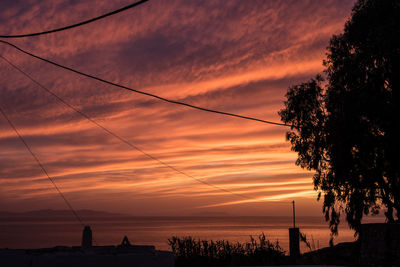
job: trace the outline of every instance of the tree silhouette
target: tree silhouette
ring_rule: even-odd
[[[340,222],[340,215],[344,213],[349,226],[358,234],[361,221],[364,215],[379,213],[380,208],[384,208],[387,222],[399,222],[400,216],[400,136],[397,131],[400,124],[399,80],[400,76],[400,0],[359,0],[353,8],[351,17],[345,24],[344,32],[331,38],[327,51],[327,58],[324,62],[326,81],[319,75],[307,82],[289,88],[286,96],[285,107],[279,113],[283,122],[292,125],[291,130],[286,134],[292,145],[292,149],[298,153],[297,165],[310,170],[314,170],[314,187],[319,192],[318,201],[323,195],[323,211],[326,220],[330,222],[331,235],[338,235],[338,226]]]

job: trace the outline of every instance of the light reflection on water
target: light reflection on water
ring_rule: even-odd
[[[179,237],[190,236],[197,238],[219,240],[223,239],[235,242],[248,242],[250,234],[255,237],[264,232],[269,240],[274,241],[278,240],[283,250],[288,251],[288,228],[292,226],[290,217],[130,217],[114,220],[98,218],[86,221],[91,226],[97,245],[116,245],[121,243],[123,236],[127,235],[131,243],[139,245],[155,245],[157,249],[169,249],[167,240],[175,235]],[[9,220],[0,220],[0,248],[30,248],[51,247],[59,245],[70,246],[80,246],[82,226],[74,221],[54,220],[41,220],[32,221],[28,219],[15,221]],[[302,217],[297,219],[297,227],[308,236],[309,240],[314,239],[315,249],[329,246],[329,230],[326,223],[320,217]],[[342,227],[336,242],[354,241],[353,231],[347,228]],[[308,250],[303,243],[301,247],[303,252]]]

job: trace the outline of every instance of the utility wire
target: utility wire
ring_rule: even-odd
[[[43,165],[38,158],[31,149],[27,143],[24,139],[20,134],[14,125],[8,117],[0,105],[0,111],[11,127],[25,146],[29,152],[33,157],[44,173],[51,182],[70,210],[79,222],[84,226],[84,224],[82,220],[75,210],[56,184],[54,180],[51,178]]]
[[[54,62],[50,60],[41,57],[24,50],[13,44],[3,40],[0,40],[0,42],[10,46],[18,50],[23,53],[40,60],[53,65],[89,78],[94,79],[107,84],[124,89],[130,91],[148,96],[155,98],[159,100],[174,104],[180,105],[204,111],[238,118],[255,121],[268,124],[291,127],[292,125],[264,120],[252,117],[245,116],[216,110],[205,108],[198,106],[186,103],[180,101],[172,100],[153,94],[135,89],[122,85],[88,74],[82,72],[68,67]]]
[[[55,93],[37,81],[31,76],[25,72],[17,66],[4,57],[5,56],[0,55],[0,57],[10,65],[21,73],[42,89],[53,96],[65,105],[73,110],[89,121],[97,126],[110,135],[116,138],[130,147],[138,151],[143,154],[149,158],[174,171],[180,174],[196,181],[203,184],[223,192],[231,194],[239,197],[245,199],[254,199],[249,197],[209,183],[186,173],[163,161],[151,155],[122,137],[110,130],[98,123],[93,119],[89,116],[83,112],[79,110],[67,102]]]
[[[33,33],[26,34],[8,35],[0,35],[0,38],[18,38],[29,37],[48,34],[52,33],[66,30],[84,25],[107,17],[127,10],[142,4],[148,1],[149,0],[142,0],[129,5],[128,5],[124,7],[108,13],[102,15],[91,19],[87,20],[71,25],[46,31]]]

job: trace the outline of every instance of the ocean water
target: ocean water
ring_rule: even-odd
[[[263,217],[258,217],[131,217],[114,219],[106,218],[97,218],[86,221],[91,227],[96,245],[119,245],[126,234],[132,244],[141,245],[155,245],[156,249],[169,250],[168,239],[174,236],[182,237],[189,236],[202,239],[227,240],[234,242],[243,242],[248,241],[251,234],[255,238],[263,232],[269,240],[274,242],[278,239],[280,246],[287,252],[289,248],[288,228],[294,225],[290,217]],[[39,248],[63,245],[68,246],[80,245],[81,235],[83,227],[75,221],[60,219],[52,219],[30,220],[29,218],[8,220],[3,218],[0,222],[0,248]],[[328,246],[329,242],[329,230],[326,222],[320,217],[298,217],[295,225],[306,235],[316,249]],[[354,232],[348,228],[342,227],[335,243],[354,240]],[[304,253],[309,250],[305,245],[301,243],[301,249]]]

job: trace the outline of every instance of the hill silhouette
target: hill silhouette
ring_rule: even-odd
[[[4,212],[0,211],[0,220],[19,220],[23,219],[32,220],[53,220],[51,219],[58,220],[75,220],[70,210],[62,210],[44,209],[39,210],[35,210],[23,212]],[[102,211],[93,210],[85,209],[77,210],[77,213],[85,219],[102,218],[106,219],[108,218],[112,219],[113,218],[130,217],[130,215],[119,213],[113,213]]]

